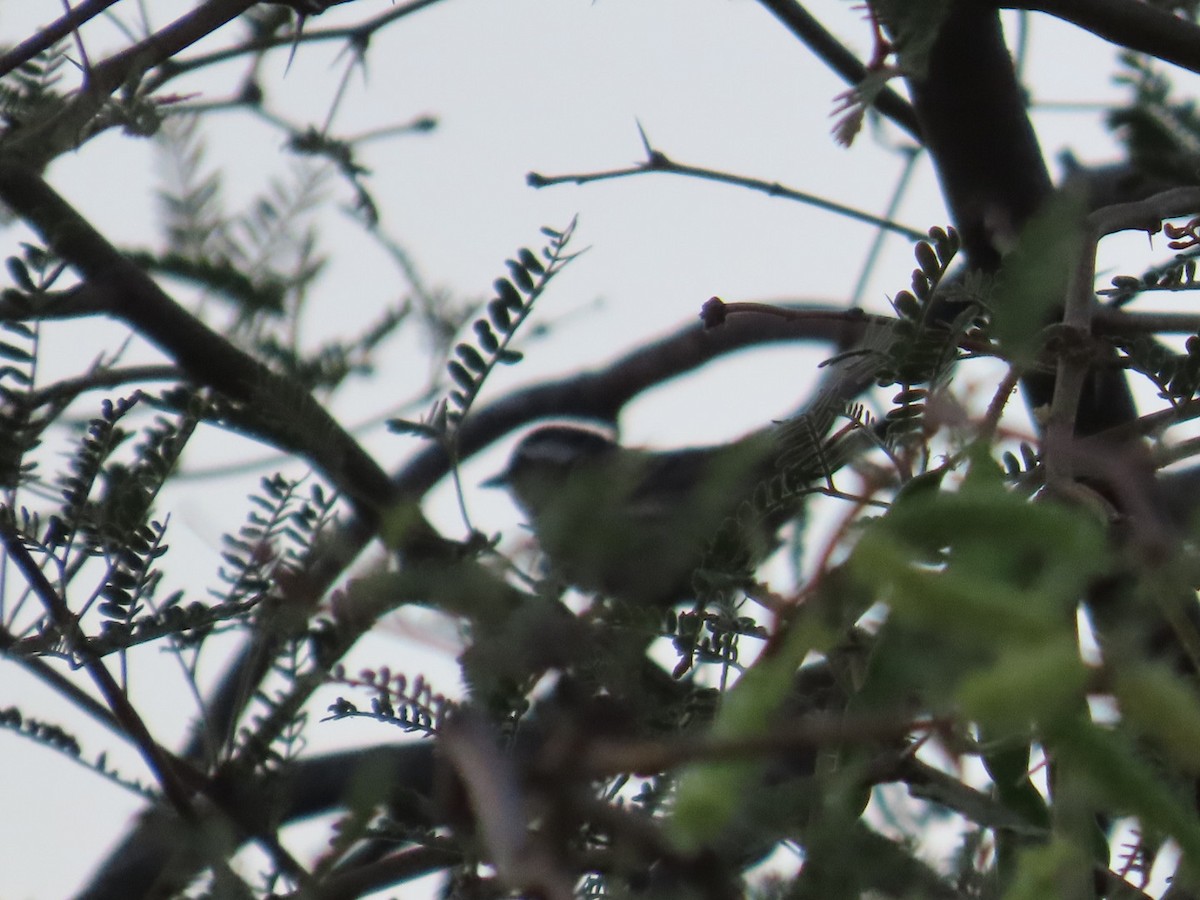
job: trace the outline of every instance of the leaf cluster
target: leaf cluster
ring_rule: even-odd
[[[373,692],[369,711],[360,711],[354,703],[340,696],[329,707],[329,720],[357,717],[367,717],[382,723],[396,726],[407,732],[436,736],[446,718],[454,712],[457,705],[440,693],[436,693],[423,676],[418,676],[410,682],[408,677],[401,673],[392,673],[387,667],[377,670],[363,669],[354,677],[348,676],[343,666],[339,665],[329,674],[332,683]]]
[[[1200,336],[1192,335],[1186,339],[1183,354],[1176,353],[1158,341],[1148,336],[1140,336],[1119,344],[1129,362],[1131,370],[1143,375],[1158,388],[1158,395],[1177,407],[1192,400],[1200,389]]]
[[[929,392],[940,386],[960,356],[959,342],[971,331],[978,331],[984,324],[984,307],[976,298],[956,293],[953,297],[939,290],[960,247],[960,240],[955,229],[930,228],[928,240],[917,242],[913,250],[918,266],[911,275],[911,290],[900,290],[890,301],[896,317],[892,341],[879,368],[877,382],[880,387],[900,386],[886,417],[888,440],[896,441],[920,428]]]
[[[1143,294],[1157,292],[1176,292],[1196,289],[1196,258],[1200,251],[1190,251],[1176,255],[1174,259],[1147,268],[1141,276],[1119,275],[1111,277],[1111,287],[1097,291],[1099,296],[1106,297],[1115,308],[1125,306]]]
[[[473,341],[462,341],[455,345],[452,358],[446,362],[446,372],[455,386],[450,392],[447,401],[439,403],[426,423],[394,418],[389,423],[389,429],[398,433],[411,433],[442,441],[446,440],[451,430],[460,424],[478,397],[487,378],[498,365],[514,365],[522,360],[523,355],[510,346],[518,331],[532,312],[535,302],[543,295],[549,283],[579,253],[568,253],[566,248],[573,236],[577,222],[573,220],[561,231],[546,227],[541,230],[550,241],[541,250],[540,258],[527,248],[522,248],[514,258],[506,261],[508,277],[497,278],[492,284],[496,295],[486,303],[486,315],[476,318],[471,325]]]
[[[1117,83],[1127,87],[1131,95],[1128,104],[1110,111],[1107,117],[1108,126],[1125,146],[1131,163],[1138,171],[1173,182],[1181,180],[1185,183],[1194,178],[1197,161],[1200,157],[1200,112],[1191,98],[1176,99],[1172,95],[1172,83],[1161,71],[1155,60],[1142,55],[1127,52],[1120,55],[1123,70],[1116,78]]]
[[[0,81],[0,117],[6,130],[16,129],[54,116],[64,105],[66,98],[58,88],[63,78],[63,68],[68,60],[65,43],[56,43],[22,64]]]

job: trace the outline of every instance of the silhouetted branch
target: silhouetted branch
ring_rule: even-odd
[[[1150,234],[1160,231],[1164,219],[1195,213],[1200,209],[1200,188],[1180,187],[1143,200],[1100,209],[1087,216],[1083,224],[1083,245],[1070,283],[1062,324],[1067,340],[1067,350],[1060,355],[1054,393],[1046,424],[1046,444],[1045,457],[1048,485],[1060,490],[1073,479],[1070,448],[1091,354],[1074,352],[1086,347],[1091,340],[1095,298],[1094,287],[1097,244],[1102,237],[1125,230],[1143,230]]]
[[[100,659],[91,652],[77,617],[43,573],[10,523],[11,510],[0,509],[0,536],[7,558],[15,564],[47,611],[49,619],[64,637],[69,651],[79,659],[104,698],[113,715],[147,764],[175,811],[186,820],[194,820],[195,814],[189,791],[183,782],[177,761],[161,748],[124,692]]]
[[[433,796],[434,768],[433,744],[427,741],[370,748],[361,748],[294,760],[272,777],[269,787],[249,772],[238,776],[239,781],[225,785],[225,790],[241,807],[259,812],[268,807],[277,811],[280,823],[289,824],[339,808],[347,801],[354,784],[369,776],[377,787],[377,796],[395,809],[412,808],[414,797],[424,801]],[[80,896],[89,900],[117,900],[146,896],[151,886],[175,885],[181,891],[207,861],[201,852],[182,843],[181,825],[168,809],[147,810],[92,877]],[[415,827],[420,825],[417,815],[408,815],[404,820]]]
[[[85,70],[83,86],[58,112],[9,135],[5,147],[10,159],[19,161],[38,171],[65,150],[76,147],[96,126],[96,117],[113,92],[125,85],[134,85],[143,73],[161,64],[238,16],[254,5],[255,0],[208,0],[153,34]]]
[[[867,67],[830,33],[796,0],[758,0],[821,60],[853,87],[859,84],[868,74]],[[922,141],[921,127],[912,105],[890,88],[883,88],[872,105],[918,142]]]
[[[854,344],[876,318],[854,309],[814,308],[790,310],[796,317],[782,322],[776,314],[734,315],[720,328],[707,328],[699,323],[684,328],[663,339],[634,350],[601,368],[521,389],[472,411],[458,433],[459,458],[465,460],[519,426],[547,417],[570,417],[614,423],[623,407],[641,393],[732,352],[767,344],[801,342],[825,343],[841,348]],[[404,496],[421,496],[449,472],[450,461],[443,450],[432,444],[404,465],[394,480]]]
[[[1002,2],[999,7],[1043,12],[1072,23],[1106,40],[1129,49],[1148,54],[1194,72],[1200,72],[1200,26],[1153,4],[1136,0],[1030,0],[1030,2]]]
[[[374,33],[389,24],[435,4],[441,0],[410,0],[410,2],[393,7],[386,12],[355,25],[320,29],[305,29],[299,33],[277,35],[269,34],[257,36],[229,48],[200,54],[190,58],[170,61],[147,79],[147,87],[153,90],[179,76],[208,66],[251,54],[279,48],[291,49],[299,45],[332,41],[343,41],[365,48]],[[295,7],[290,3],[279,3],[283,5]]]
[[[660,151],[652,148],[644,132],[639,128],[647,160],[634,166],[598,172],[548,176],[535,172],[527,173],[526,182],[536,189],[564,183],[585,184],[591,182],[655,173],[674,174],[732,185],[799,202],[902,235],[911,240],[919,240],[925,237],[924,232],[824,198],[772,182],[675,162]]]
[[[66,13],[54,22],[32,35],[15,47],[0,55],[0,78],[10,73],[59,41],[83,24],[99,15],[120,0],[86,0],[73,8],[68,7]]]
[[[23,166],[0,162],[0,198],[39,232],[49,248],[70,265],[111,304],[106,312],[124,321],[171,357],[192,381],[212,387],[230,399],[246,405],[240,423],[252,425],[259,436],[306,459],[348,498],[360,516],[372,522],[397,499],[389,479],[379,466],[301,386],[277,374],[236,347],[184,310],[136,265],[124,256],[52,189],[37,173]],[[414,539],[431,548],[441,540],[426,521],[414,518]]]

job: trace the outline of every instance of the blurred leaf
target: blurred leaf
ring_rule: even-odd
[[[1189,773],[1200,773],[1200,702],[1196,696],[1194,684],[1185,684],[1178,675],[1162,664],[1122,666],[1115,679],[1114,691],[1120,706],[1122,718],[1143,734],[1151,738],[1166,752],[1173,762]]]
[[[1062,840],[1056,840],[1047,845],[1026,849],[1020,855],[1015,879],[1004,895],[1004,900],[1045,900],[1049,898],[1063,896],[1064,879],[1076,877],[1081,870],[1087,870],[1091,867],[1087,855],[1078,848]]]
[[[836,636],[822,627],[815,616],[802,616],[792,627],[787,639],[773,654],[759,660],[726,695],[711,732],[715,738],[745,738],[765,733],[771,726],[782,703],[791,693],[795,673],[809,652],[827,650]],[[681,774],[677,787],[674,814],[669,822],[670,833],[681,847],[690,851],[698,849],[718,836],[751,795],[747,790],[751,782],[761,778],[762,758],[755,755],[750,762],[705,762],[691,766]]]
[[[1012,360],[1020,364],[1030,363],[1038,350],[1038,337],[1063,304],[1070,277],[1083,249],[1082,221],[1086,210],[1081,192],[1060,192],[1029,220],[1021,232],[1015,249],[1004,257],[992,301],[993,334]]]
[[[940,31],[940,26],[950,7],[949,0],[878,0],[873,8],[881,21],[885,23],[889,37],[896,46],[902,68],[916,77],[922,77],[927,67],[930,51]]]
[[[992,665],[963,679],[959,692],[963,710],[970,718],[984,722],[1003,732],[1026,731],[1032,724],[1049,721],[1076,713],[1084,707],[1089,674],[1079,655],[1075,641],[1067,634],[1060,633],[1051,640],[1023,647],[1007,647]]]
[[[1200,824],[1190,800],[1164,783],[1148,765],[1140,759],[1131,743],[1119,733],[1105,729],[1077,716],[1057,722],[1047,739],[1048,749],[1060,767],[1070,767],[1074,778],[1085,780],[1094,797],[1114,814],[1136,815],[1144,825],[1170,835],[1178,842],[1188,864],[1193,868],[1200,860]]]

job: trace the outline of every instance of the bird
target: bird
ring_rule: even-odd
[[[552,571],[573,587],[642,606],[663,608],[697,598],[704,584],[748,583],[751,570],[777,547],[777,532],[797,508],[785,495],[778,428],[759,431],[728,444],[661,451],[624,447],[596,428],[557,423],[536,428],[519,441],[504,471],[483,483],[486,487],[505,487],[527,518]]]

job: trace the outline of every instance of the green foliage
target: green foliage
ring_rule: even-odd
[[[665,630],[680,661],[675,670],[677,678],[695,665],[712,665],[727,669],[739,669],[739,648],[742,638],[747,637],[759,640],[767,638],[767,632],[753,617],[742,615],[728,603],[726,596],[717,595],[718,601],[702,610],[698,609],[677,613],[673,610],[668,612]]]
[[[901,290],[890,300],[897,320],[892,329],[892,338],[877,368],[877,380],[880,387],[898,385],[901,389],[892,399],[893,406],[886,415],[888,440],[897,443],[920,428],[930,390],[941,385],[960,356],[959,343],[962,337],[982,324],[983,306],[979,299],[963,291],[938,293],[944,278],[960,247],[960,239],[955,230],[934,227],[929,232],[929,240],[916,243],[914,252],[918,265],[911,275],[911,290]]]
[[[580,253],[566,253],[577,223],[574,219],[563,231],[545,227],[541,230],[550,242],[540,251],[545,263],[525,247],[514,258],[506,261],[509,277],[496,279],[492,284],[496,294],[486,305],[487,314],[472,322],[473,342],[460,342],[455,346],[454,357],[446,365],[448,375],[455,386],[450,392],[448,402],[439,403],[427,422],[396,419],[389,421],[389,430],[400,433],[413,433],[444,441],[451,430],[461,422],[477,398],[488,376],[497,365],[512,365],[521,361],[522,355],[509,346],[552,279]]]
[[[976,457],[960,491],[925,492],[895,505],[869,528],[855,548],[852,570],[874,587],[885,590],[897,621],[935,633],[940,641],[952,641],[959,648],[1023,651],[1047,641],[1072,638],[1074,605],[1083,586],[1107,566],[1101,527],[1082,513],[1047,504],[1032,504],[1003,488],[999,472],[990,461]]]
[[[190,282],[203,289],[224,297],[242,309],[247,316],[266,315],[277,316],[282,315],[284,298],[289,286],[279,280],[252,279],[243,274],[243,270],[227,261],[199,258],[170,253],[159,255],[139,251],[129,256],[148,271]]]
[[[927,68],[929,54],[940,24],[947,14],[951,5],[950,0],[917,0],[913,3],[902,0],[877,0],[872,5],[872,9],[887,32],[889,38],[895,46],[903,70],[917,77],[922,77]]]
[[[343,666],[338,665],[330,674],[331,681],[349,687],[373,692],[370,712],[360,711],[355,704],[340,696],[330,705],[327,720],[363,717],[398,727],[405,732],[436,736],[447,716],[452,714],[457,705],[435,691],[423,676],[419,676],[410,683],[408,677],[400,673],[393,674],[387,667],[379,670],[364,669],[355,677],[348,677]]]
[[[5,491],[7,505],[15,508],[16,488],[36,481],[37,460],[32,455],[41,443],[43,433],[62,407],[56,403],[39,404],[34,391],[40,333],[36,326],[13,317],[0,320],[0,488]],[[38,304],[44,302],[65,268],[51,254],[39,247],[22,243],[22,254],[6,259],[6,268],[15,286],[0,293],[0,302],[9,305],[19,316],[31,314]]]
[[[157,191],[167,245],[162,252],[138,251],[131,257],[148,271],[180,279],[232,304],[242,326],[281,316],[297,304],[325,265],[318,252],[315,233],[309,220],[325,194],[326,171],[316,166],[295,165],[287,178],[272,178],[262,193],[248,199],[243,210],[231,213],[225,208],[220,173],[208,168],[206,146],[199,132],[197,117],[173,118],[155,143],[160,153],[164,185]]]
[[[63,482],[64,504],[59,515],[65,529],[63,542],[69,543],[77,532],[81,535],[87,552],[119,555],[131,549],[135,557],[149,551],[155,540],[147,530],[154,501],[178,460],[199,421],[203,401],[191,397],[183,409],[177,423],[162,417],[141,430],[141,439],[133,445],[131,461],[111,461],[112,454],[132,435],[117,425],[144,397],[139,393],[116,404],[103,403],[101,417],[94,418],[71,466],[75,473]],[[98,496],[92,496],[98,480],[101,488]]]
[[[1195,536],[1181,533],[1124,455],[1096,441],[1073,447],[1096,470],[1066,485],[1041,482],[1062,447],[1013,444],[997,407],[982,419],[954,376],[974,354],[995,352],[1022,372],[1036,363],[1081,247],[1082,199],[1063,195],[1026,226],[997,279],[952,271],[961,242],[954,229],[933,228],[915,248],[911,287],[893,297],[891,317],[818,309],[861,344],[830,362],[811,402],[770,432],[774,463],[712,537],[688,609],[639,609],[506,568],[487,540],[442,540],[418,504],[440,472],[383,468],[330,416],[313,435],[295,407],[372,371],[377,351],[404,327],[416,333],[450,385],[425,422],[392,419],[388,426],[438,441],[454,475],[473,415],[493,441],[504,403],[480,412],[482,389],[497,366],[518,363],[517,336],[549,283],[571,259],[575,222],[508,260],[487,304],[469,321],[448,291],[428,288],[400,245],[384,235],[361,140],[332,132],[346,80],[321,123],[290,125],[271,108],[265,54],[308,41],[303,22],[321,8],[261,3],[240,20],[248,37],[212,54],[153,61],[154,40],[109,90],[90,90],[117,57],[86,59],[82,30],[0,79],[1,152],[41,164],[109,129],[156,137],[162,171],[160,242],[123,255],[216,322],[205,354],[129,314],[121,321],[150,335],[170,366],[133,366],[103,355],[66,380],[47,382],[38,356],[54,317],[93,314],[115,286],[45,229],[51,251],[25,244],[8,259],[0,335],[0,653],[138,750],[158,785],[151,789],[86,756],[72,731],[11,707],[0,711],[0,728],[82,765],[145,800],[151,840],[130,840],[129,859],[168,848],[151,890],[161,894],[349,896],[438,868],[449,872],[446,896],[905,897],[963,898],[1090,896],[1101,878],[1117,896],[1106,823],[1130,815],[1138,834],[1120,861],[1148,869],[1165,840],[1183,848],[1182,885],[1200,860],[1200,824],[1193,801],[1200,768]],[[179,550],[167,492],[205,427],[237,427],[317,472],[264,477],[221,543],[216,587],[205,596],[171,583]],[[412,290],[357,333],[303,346],[299,336],[307,299],[324,286],[325,258],[313,216],[327,205],[331,174]],[[1125,58],[1132,102],[1109,118],[1142,173],[1193,183],[1200,152],[1200,117],[1144,57]],[[875,47],[840,134],[847,141],[892,78],[924,76],[950,1],[880,2],[868,7]],[[349,652],[381,652],[362,638],[402,605],[419,605],[460,641],[464,698],[453,702],[393,661],[347,674]],[[283,132],[283,149],[305,160],[232,204],[201,137],[200,114],[234,107]],[[1179,419],[1200,393],[1200,334],[1175,353],[1128,315],[1118,346]],[[132,708],[140,660],[166,649],[198,703],[193,735],[181,746]],[[359,717],[395,729],[323,770],[308,743],[323,706],[327,722]],[[1195,287],[1195,248],[1103,291],[1113,305]],[[839,503],[827,536],[800,520],[793,573],[758,566],[784,523],[817,494]],[[175,76],[244,56],[244,81],[228,99],[162,91]],[[363,67],[375,28],[426,4],[388,8],[370,25],[320,31],[313,39],[345,41],[346,76]],[[291,857],[288,827],[300,817],[340,812],[316,861]],[[756,888],[747,873],[781,846],[798,851],[799,870]],[[221,397],[209,357],[247,362],[245,392]],[[270,857],[256,881],[230,863],[240,841],[255,841]],[[398,518],[430,540],[397,558],[386,544]],[[951,860],[921,842],[934,828],[958,830]],[[389,400],[419,410],[442,390],[426,383]],[[348,577],[355,556],[376,537],[386,545]],[[1094,654],[1077,632],[1085,610],[1100,642]],[[646,142],[646,172],[674,165]],[[158,397],[136,387],[147,378],[176,382]],[[1195,16],[1196,2],[1146,3]],[[872,385],[893,388],[878,415]],[[1092,710],[1097,695],[1112,701],[1107,717]],[[507,428],[545,409],[512,412]],[[355,506],[344,516],[336,485]]]
[[[1131,369],[1145,376],[1158,388],[1159,396],[1176,406],[1186,403],[1193,399],[1200,388],[1200,336],[1192,335],[1185,341],[1185,352],[1181,354],[1175,353],[1158,341],[1149,336],[1141,335],[1129,340],[1120,341],[1118,345],[1125,353]]]
[[[49,47],[0,79],[0,116],[7,128],[15,128],[41,121],[58,113],[62,107],[65,99],[62,93],[56,89],[61,81],[63,67],[68,61],[65,44],[60,42]]]
[[[715,738],[750,739],[769,732],[792,689],[792,677],[810,651],[829,651],[834,638],[812,616],[793,622],[785,644],[768,658],[759,660],[725,697],[710,734]],[[686,770],[680,775],[671,823],[671,833],[684,850],[695,851],[713,840],[739,811],[754,783],[761,778],[762,762],[752,758],[745,761],[704,763]]]
[[[953,710],[977,723],[987,742],[983,753],[1004,802],[1036,823],[1047,823],[1043,801],[1026,782],[1029,740],[1040,742],[1055,760],[1061,786],[1057,804],[1080,802],[1128,815],[1179,841],[1189,856],[1196,852],[1200,823],[1138,751],[1126,732],[1106,728],[1086,720],[1086,699],[1095,678],[1079,657],[1074,629],[1074,607],[1085,585],[1105,576],[1111,565],[1100,524],[1086,513],[1051,504],[1031,503],[1002,486],[992,465],[977,455],[960,490],[929,493],[898,503],[865,531],[850,560],[850,570],[874,591],[883,591],[892,613],[874,655],[874,671],[863,690],[879,702],[916,691],[940,709]],[[1127,717],[1124,724],[1189,770],[1196,765],[1193,734],[1200,726],[1200,706],[1195,693],[1165,668],[1114,655],[1107,663],[1115,679],[1115,694]],[[1042,866],[1055,867],[1043,851],[1024,855],[1014,871],[1013,896],[1033,896]],[[910,654],[915,642],[925,648],[919,660]]]
[[[1029,444],[1023,441],[1019,446],[1020,459],[1011,451],[1003,451],[1001,458],[1002,465],[1008,478],[1014,480],[1036,471],[1042,465],[1038,452]]]
[[[302,483],[277,474],[260,480],[261,492],[249,496],[251,507],[247,522],[239,528],[237,535],[225,535],[220,577],[227,587],[214,595],[223,603],[251,601],[255,604],[265,599],[274,588],[279,572],[298,572],[303,568],[304,560],[323,530],[331,525],[335,498],[318,484],[311,484],[306,496],[301,490]]]
[[[1144,293],[1189,291],[1196,289],[1196,258],[1200,250],[1190,250],[1176,255],[1173,259],[1148,268],[1140,278],[1126,275],[1114,276],[1111,280],[1111,288],[1099,290],[1097,294],[1108,298],[1113,306],[1122,307]]]
[[[33,364],[36,358],[37,332],[30,326],[17,322],[2,322],[0,326],[0,428],[0,487],[9,493],[32,477],[37,463],[28,457],[40,442],[40,427],[33,419],[34,410],[27,397],[33,386]]]
[[[1119,58],[1124,70],[1115,79],[1130,89],[1131,97],[1127,105],[1112,110],[1107,117],[1109,127],[1125,146],[1131,163],[1138,170],[1152,176],[1188,183],[1194,181],[1197,162],[1200,157],[1200,114],[1193,99],[1173,99],[1171,82],[1161,72],[1153,59],[1126,51]]]
[[[1082,228],[1086,199],[1078,192],[1059,193],[1022,228],[1015,248],[1005,256],[990,303],[991,315],[991,333],[1009,360],[1022,366],[1031,364],[1040,348],[1044,329],[1061,307],[1069,280],[1084,249]]]

